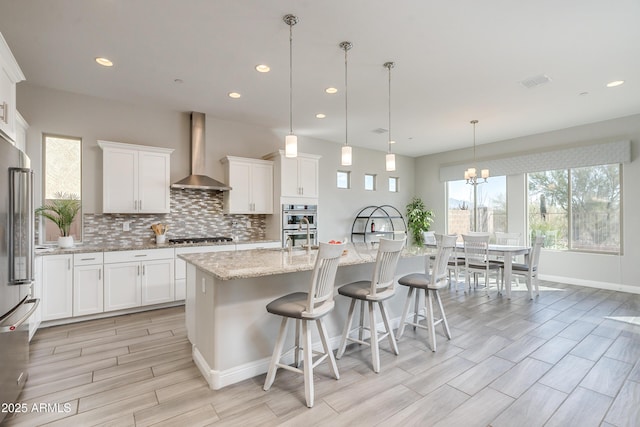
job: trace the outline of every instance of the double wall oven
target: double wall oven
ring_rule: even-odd
[[[317,205],[291,204],[282,204],[282,242],[285,247],[290,239],[292,246],[300,246],[307,243],[307,229],[308,227],[309,244],[313,245],[317,245],[317,227],[318,223],[317,210]]]

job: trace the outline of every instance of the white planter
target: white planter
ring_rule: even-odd
[[[63,249],[68,248],[72,248],[74,245],[74,241],[73,236],[60,236],[58,239],[58,246]]]

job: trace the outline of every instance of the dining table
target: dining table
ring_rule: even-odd
[[[528,264],[531,247],[522,245],[489,244],[488,249],[489,255],[503,257],[503,278],[505,285],[505,292],[507,299],[511,299],[511,285],[513,258],[516,256],[524,255],[525,259],[525,264]],[[464,245],[461,241],[456,244],[456,250],[459,254],[464,252]],[[528,288],[529,299],[533,298],[532,290],[530,286]],[[435,243],[428,243],[424,245],[432,248],[436,247]]]

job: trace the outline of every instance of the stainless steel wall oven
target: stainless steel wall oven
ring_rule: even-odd
[[[309,233],[309,244],[313,245],[317,245],[317,234],[318,224],[317,205],[291,204],[282,204],[282,240],[283,246],[287,246],[287,241],[289,238],[294,246],[300,246],[307,243],[307,228]]]

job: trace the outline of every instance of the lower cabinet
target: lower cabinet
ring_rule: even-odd
[[[103,265],[103,253],[92,253],[90,254],[74,254],[73,294],[73,316],[79,316],[104,312]]]
[[[43,257],[42,264],[42,321],[59,319],[73,316],[73,255],[69,254],[64,255],[53,255]]]
[[[105,252],[104,257],[104,310],[109,311],[174,301],[174,249],[166,249],[158,249],[131,251]]]

